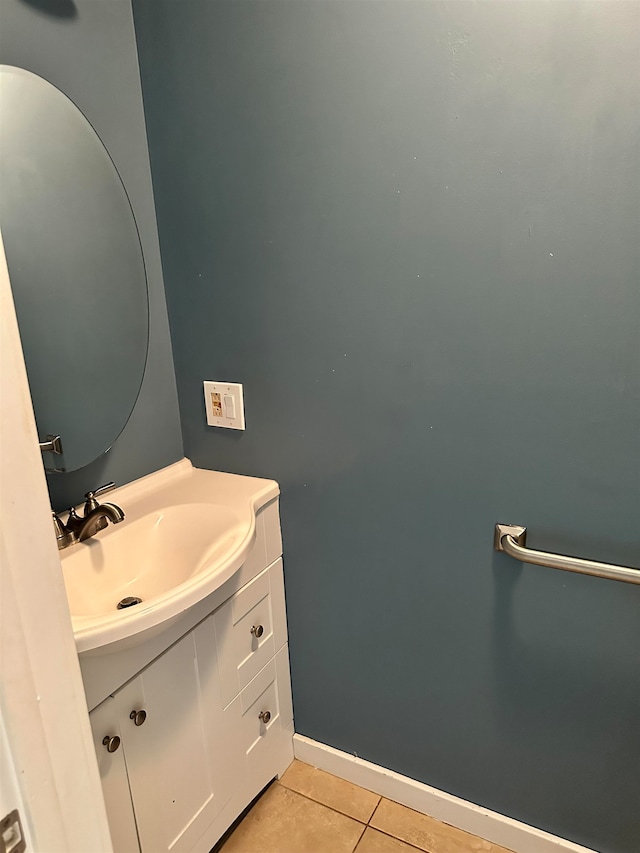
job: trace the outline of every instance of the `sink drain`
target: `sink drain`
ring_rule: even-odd
[[[117,605],[117,609],[123,609],[131,607],[138,604],[142,602],[142,598],[135,596],[129,596],[122,599]]]

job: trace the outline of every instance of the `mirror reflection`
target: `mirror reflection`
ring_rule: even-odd
[[[61,435],[62,454],[44,453],[47,470],[70,471],[84,467],[110,448],[128,421],[140,389],[146,361],[148,341],[148,301],[145,268],[137,227],[125,188],[112,161],[98,135],[79,109],[61,92],[39,76],[12,66],[0,66],[0,222],[37,425],[41,442],[49,435]]]

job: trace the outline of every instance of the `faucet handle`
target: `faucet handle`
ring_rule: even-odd
[[[52,518],[58,549],[61,550],[69,546],[74,540],[73,532],[65,526],[55,511],[52,511]]]
[[[87,515],[99,505],[96,499],[98,496],[114,489],[116,486],[115,482],[110,482],[106,484],[86,493],[85,496],[84,515]]]
[[[68,511],[68,515],[66,525],[67,530],[72,531],[75,535],[75,533],[82,523],[82,519],[78,516],[76,512],[75,507],[70,507]]]

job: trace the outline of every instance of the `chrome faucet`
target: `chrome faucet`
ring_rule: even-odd
[[[111,482],[85,494],[85,502],[82,516],[78,515],[73,507],[70,508],[66,524],[63,523],[56,513],[53,513],[53,521],[59,550],[66,548],[76,542],[81,542],[93,536],[99,531],[107,527],[109,520],[114,524],[123,521],[125,516],[123,510],[118,506],[112,503],[99,503],[95,497],[115,488],[115,483]]]
[[[77,541],[81,542],[91,537],[101,530],[107,527],[108,521],[110,521],[114,524],[121,522],[124,518],[124,513],[121,508],[114,504],[108,503],[98,505],[88,513],[81,517],[76,514],[75,510],[71,511],[66,526],[74,534]]]

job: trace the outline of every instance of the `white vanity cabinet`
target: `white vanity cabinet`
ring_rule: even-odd
[[[225,803],[226,782],[241,759],[239,739],[230,736],[230,725],[226,725],[216,683],[215,656],[211,626],[205,623],[186,636],[91,714],[92,726],[103,777],[106,804],[116,850],[133,851],[130,828],[126,830],[126,847],[120,847],[117,838],[124,830],[120,827],[122,802],[122,761],[113,769],[106,764],[121,752],[126,766],[125,792],[129,790],[142,851],[191,851]],[[113,735],[121,739],[120,748],[109,754],[107,747]],[[118,778],[116,783],[110,777],[113,771]],[[230,747],[235,742],[237,746],[236,755]],[[109,800],[115,797],[116,811]],[[128,814],[125,823],[130,826],[131,820]]]
[[[293,726],[282,561],[280,557],[258,571],[262,554],[269,553],[268,541],[279,543],[279,531],[270,537],[268,512],[249,559],[225,590],[223,601],[91,711],[90,718],[115,853],[207,853],[240,813],[272,778],[282,773],[293,759]],[[83,671],[102,666],[104,674],[114,670],[114,664],[96,657],[83,662]],[[93,686],[101,679],[93,673]]]

